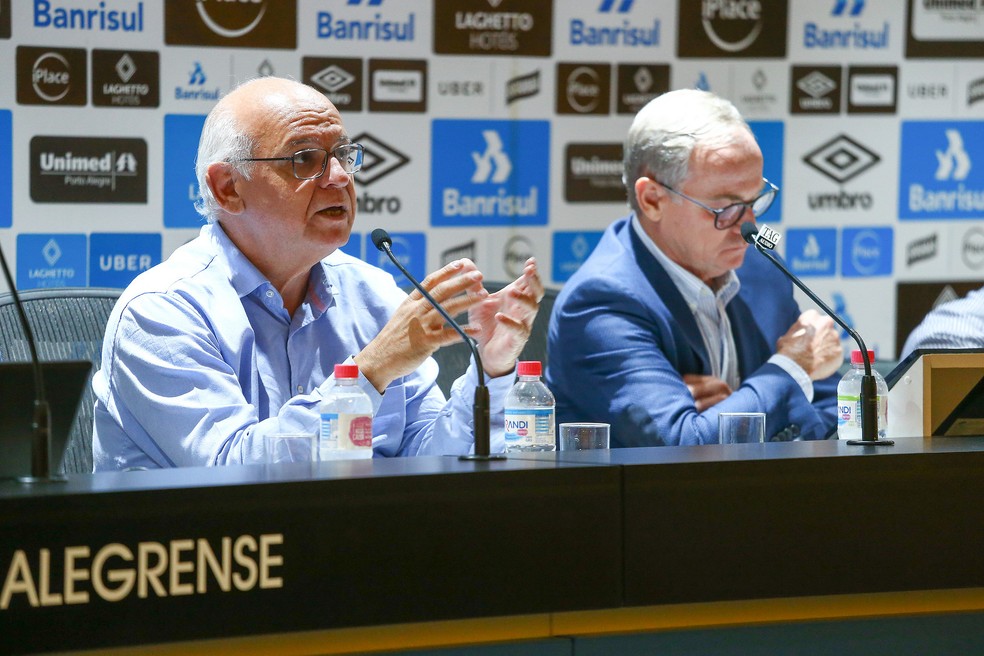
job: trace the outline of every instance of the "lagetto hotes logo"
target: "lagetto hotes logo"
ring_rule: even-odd
[[[431,222],[433,226],[520,225],[545,225],[548,219],[549,181],[548,157],[542,155],[550,152],[549,122],[540,120],[515,121],[435,120],[432,127],[431,204]]]
[[[165,43],[169,45],[194,45],[235,47],[295,49],[297,45],[297,0],[165,0]]]
[[[87,71],[85,49],[18,46],[16,53],[17,81],[17,103],[28,105],[66,105],[81,106],[86,104]]]
[[[33,201],[39,203],[147,203],[147,145],[143,139],[129,138],[93,138],[46,136],[35,136],[30,143],[30,194]]]
[[[159,107],[159,54],[155,51],[129,51],[93,49],[92,54],[92,101],[94,106],[119,107]]]
[[[438,54],[453,54],[535,56],[547,57],[551,55],[553,2],[530,2],[526,0],[434,0],[434,52]]]
[[[678,56],[683,57],[785,57],[787,48],[787,17],[788,9],[786,0],[678,0]]]

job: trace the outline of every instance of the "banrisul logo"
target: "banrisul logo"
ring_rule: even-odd
[[[147,203],[147,143],[141,138],[103,138],[36,136],[30,141],[30,194],[33,201],[40,203]]]
[[[33,0],[33,27],[43,29],[70,30],[104,32],[144,32],[144,2],[112,2],[105,0],[91,1],[83,3],[52,0]]]
[[[652,12],[642,8],[646,0],[598,0],[599,4],[595,15],[589,19],[576,18],[571,20],[569,30],[569,41],[571,45],[584,47],[603,46],[612,46],[636,48],[655,47],[659,45],[661,25],[659,18],[652,18]],[[633,12],[637,6],[643,10]]]
[[[412,12],[404,14],[392,15],[383,11],[384,0],[347,0],[344,14],[328,11],[318,11],[317,16],[317,38],[340,42],[413,42],[416,38],[416,15]],[[402,3],[390,1],[392,11],[396,11]]]
[[[435,120],[432,128],[431,221],[433,226],[524,225],[547,225],[548,219],[549,178],[548,158],[523,156],[524,153],[550,153],[550,134],[548,121],[511,121]]]
[[[964,122],[904,122],[902,128],[899,197],[899,215],[901,219],[980,219],[984,209],[984,175],[979,174],[984,167],[984,122],[968,121]]]
[[[837,274],[836,260],[837,254],[837,228],[812,228],[810,229],[789,229],[786,235],[786,260],[793,272],[801,276],[831,277]]]

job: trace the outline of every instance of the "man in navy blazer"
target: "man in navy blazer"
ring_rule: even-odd
[[[547,382],[557,397],[557,421],[609,421],[612,447],[716,443],[719,412],[765,412],[767,440],[824,439],[836,425],[836,371],[843,362],[843,351],[834,322],[811,309],[801,314],[792,294],[792,285],[771,263],[749,250],[740,233],[740,225],[764,214],[779,190],[762,177],[763,158],[750,129],[730,102],[700,90],[678,90],[658,96],[637,114],[625,143],[625,180],[632,213],[611,225],[590,257],[561,289],[549,325]]]

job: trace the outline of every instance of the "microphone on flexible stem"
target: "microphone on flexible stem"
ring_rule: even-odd
[[[67,480],[62,476],[52,476],[50,470],[51,422],[49,405],[46,398],[43,372],[32,329],[28,321],[2,249],[0,247],[0,262],[5,280],[10,290],[24,335],[29,347],[34,377],[35,395],[31,443],[31,475],[16,479],[23,483],[41,483]]]
[[[504,454],[490,454],[490,408],[489,391],[485,381],[485,373],[476,343],[448,313],[422,286],[398,260],[392,252],[392,241],[385,229],[377,228],[371,232],[371,240],[375,247],[386,254],[393,263],[412,284],[440,314],[445,320],[462,338],[468,346],[475,361],[479,383],[475,389],[473,407],[475,442],[475,454],[459,456],[463,460],[496,460],[505,458]]]
[[[856,341],[862,353],[865,373],[862,377],[860,401],[861,405],[861,432],[862,436],[860,440],[847,440],[848,445],[877,446],[886,446],[895,444],[892,440],[878,438],[878,405],[876,379],[872,374],[868,351],[860,335],[854,330],[795,275],[786,268],[778,258],[770,252],[779,240],[778,233],[763,225],[763,229],[767,232],[765,236],[760,236],[756,225],[751,222],[741,224],[741,234],[744,240],[755,247],[755,249],[770,261]]]

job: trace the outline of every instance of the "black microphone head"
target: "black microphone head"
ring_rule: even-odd
[[[753,244],[758,232],[755,224],[751,222],[747,222],[742,224],[740,229],[742,238],[749,244]]]
[[[372,230],[371,237],[372,242],[378,250],[383,251],[385,246],[392,246],[392,241],[386,230],[379,228]]]

